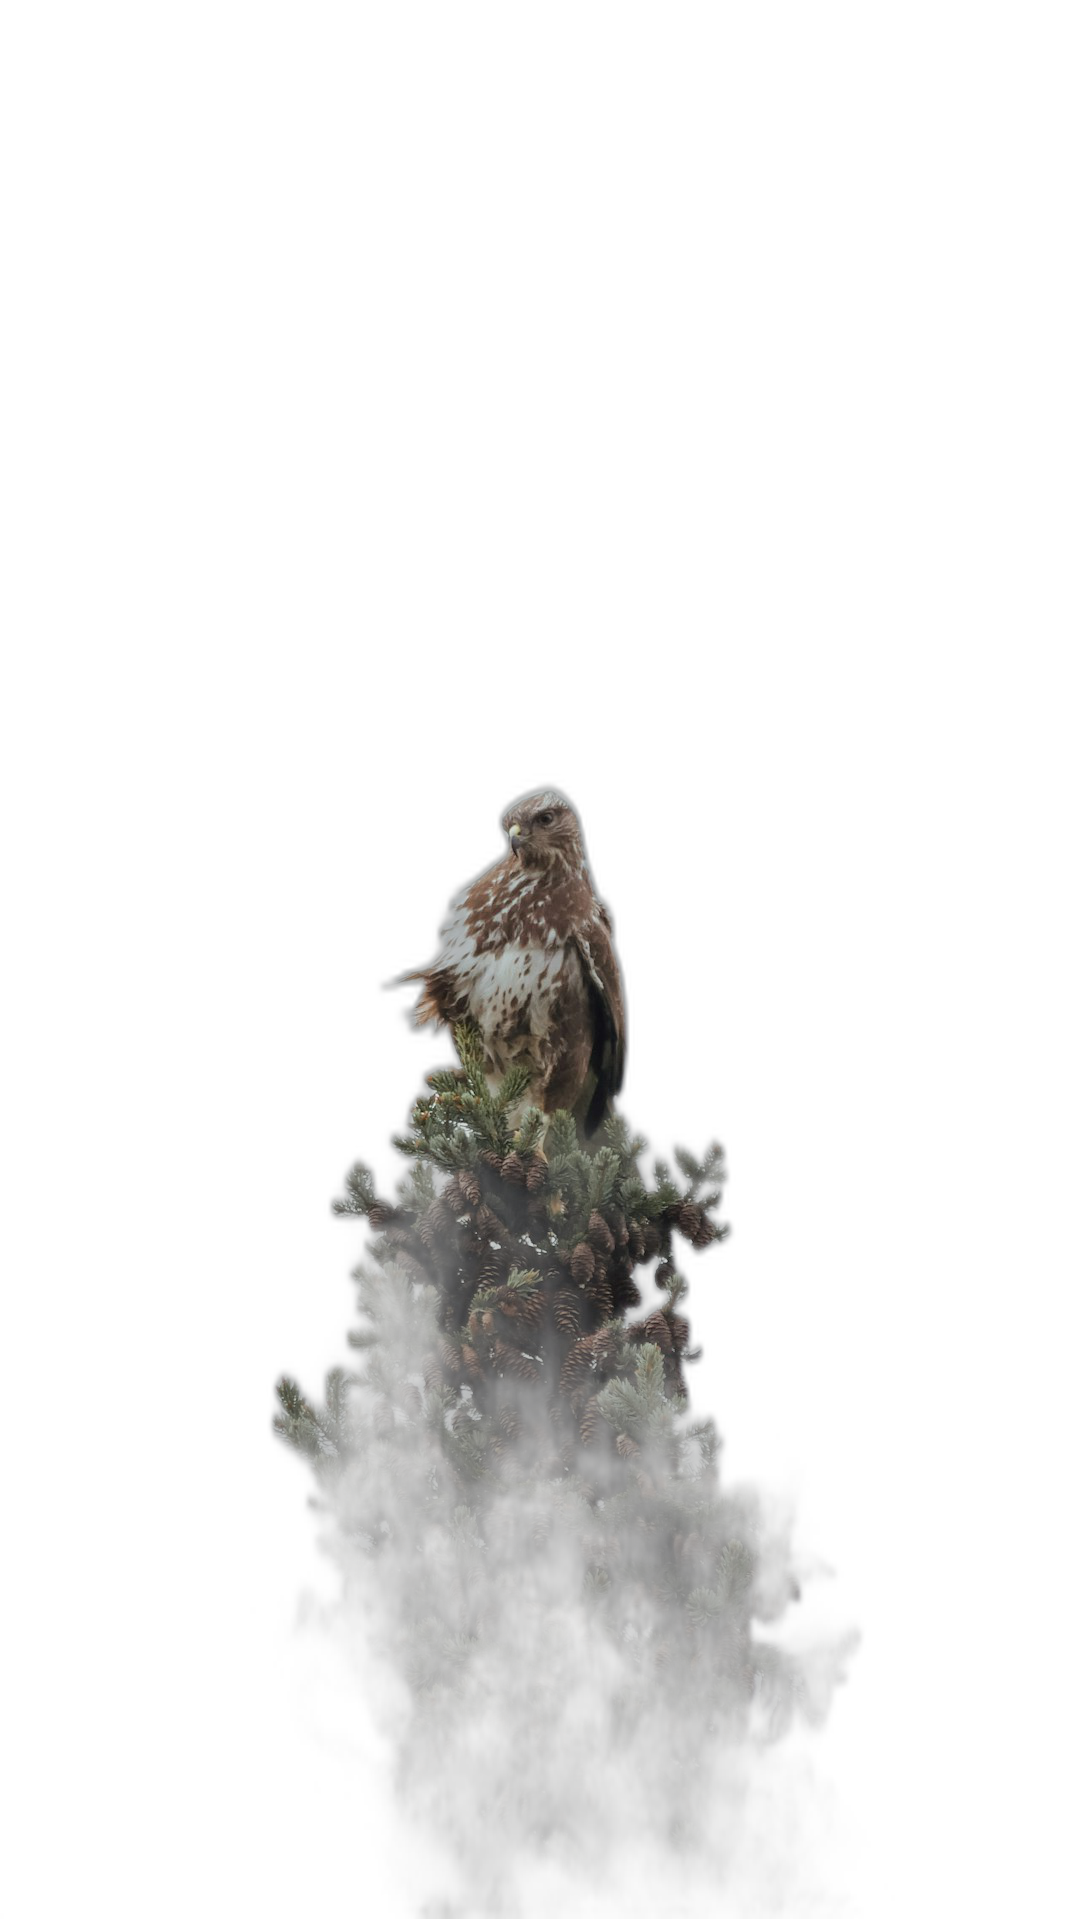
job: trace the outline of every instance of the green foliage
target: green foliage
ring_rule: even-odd
[[[647,1343],[638,1349],[634,1357],[633,1376],[612,1379],[597,1396],[598,1407],[605,1420],[616,1430],[628,1434],[640,1445],[647,1435],[670,1432],[674,1413],[682,1409],[683,1401],[672,1398],[666,1387],[662,1354],[658,1346]]]
[[[821,1726],[853,1642],[801,1652],[784,1647],[774,1617],[814,1564],[755,1486],[720,1484],[717,1424],[690,1416],[686,1282],[672,1251],[678,1237],[699,1251],[724,1234],[707,1212],[724,1190],[723,1148],[679,1149],[645,1169],[646,1143],[612,1114],[599,1149],[583,1152],[571,1113],[529,1113],[512,1129],[507,1120],[529,1077],[510,1075],[496,1097],[488,1091],[477,1032],[457,1027],[458,1067],[433,1074],[398,1143],[408,1164],[391,1197],[379,1196],[366,1166],[349,1168],[337,1215],[369,1221],[363,1260],[353,1271],[358,1323],[348,1335],[358,1366],[329,1368],[321,1401],[282,1379],[274,1431],[308,1465],[322,1551],[342,1575],[340,1607],[305,1600],[302,1643],[326,1662],[325,1695],[336,1703],[325,1743],[339,1765],[343,1727],[354,1721],[365,1767],[381,1766],[387,1834],[409,1860],[432,1860],[425,1904],[406,1887],[391,1911],[449,1919],[493,1911],[530,1919],[558,1905],[572,1919],[608,1902],[628,1919],[660,1912],[749,1911],[723,1861],[755,1855],[748,1834],[770,1829],[747,1795],[767,1781],[767,1741],[750,1729],[748,1676],[760,1675],[782,1717]],[[654,1277],[661,1309],[645,1317],[641,1281]]]

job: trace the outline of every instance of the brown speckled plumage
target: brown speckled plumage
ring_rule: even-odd
[[[473,1020],[483,1039],[490,1081],[496,1085],[511,1065],[524,1062],[533,1069],[527,1100],[548,1113],[564,1108],[574,1111],[587,1136],[595,1131],[623,1080],[625,1026],[620,975],[609,913],[595,895],[575,811],[561,794],[546,790],[517,801],[502,818],[511,849],[457,897],[441,930],[442,948],[431,966],[404,977],[424,982],[415,1015],[417,1022]]]

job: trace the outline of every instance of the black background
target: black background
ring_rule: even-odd
[[[330,688],[291,765],[266,744],[239,912],[254,928],[237,984],[248,1058],[236,1121],[237,1200],[246,1223],[234,1298],[242,1326],[247,1472],[243,1617],[254,1694],[247,1721],[278,1858],[318,1861],[317,1783],[290,1762],[290,1665],[281,1657],[299,1584],[334,1598],[334,1578],[317,1560],[305,1500],[310,1478],[270,1434],[276,1379],[285,1371],[313,1394],[345,1348],[354,1303],[349,1274],[364,1234],[329,1217],[349,1162],[365,1159],[385,1193],[400,1167],[388,1144],[428,1070],[449,1058],[449,1041],[411,1026],[412,990],[383,990],[392,976],[432,957],[450,896],[504,850],[498,816],[517,795],[552,785],[577,805],[598,890],[614,914],[629,1017],[629,1063],[622,1111],[656,1149],[724,1142],[731,1243],[698,1257],[683,1250],[694,1336],[705,1357],[690,1374],[694,1408],[717,1416],[726,1474],[783,1474],[798,1482],[798,1531],[833,1562],[837,1575],[790,1617],[792,1633],[818,1639],[855,1622],[864,1637],[820,1754],[846,1796],[853,1860],[880,1862],[898,1846],[891,1795],[897,1693],[888,1686],[888,1527],[894,1492],[894,1309],[884,1271],[894,1225],[878,1213],[876,1062],[882,1051],[879,926],[867,908],[879,828],[849,747],[840,760],[800,726],[797,701],[781,734],[771,705],[736,720],[712,680],[704,697],[660,674],[653,708],[642,690],[601,730],[585,688],[560,678],[560,715],[514,736],[515,679],[489,665],[431,731]]]

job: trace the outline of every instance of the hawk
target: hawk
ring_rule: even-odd
[[[548,789],[517,800],[502,817],[509,844],[505,856],[456,896],[441,931],[441,949],[430,966],[402,977],[424,983],[414,1014],[415,1023],[472,1021],[482,1037],[488,1081],[495,1089],[510,1066],[524,1064],[532,1070],[527,1100],[547,1114],[563,1108],[573,1112],[586,1138],[595,1133],[624,1077],[625,1028],[620,971],[614,948],[610,914],[595,894],[575,810],[562,794]]]

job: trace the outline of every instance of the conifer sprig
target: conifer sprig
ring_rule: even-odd
[[[584,1153],[569,1113],[528,1113],[515,1129],[505,1117],[525,1085],[487,1089],[476,1033],[457,1029],[458,1070],[433,1075],[397,1145],[408,1168],[385,1198],[362,1162],[350,1168],[336,1212],[369,1226],[363,1261],[353,1270],[359,1323],[349,1336],[356,1369],[331,1368],[321,1404],[282,1379],[276,1432],[311,1469],[321,1548],[341,1574],[341,1604],[304,1610],[306,1643],[324,1648],[342,1717],[364,1698],[363,1749],[386,1752],[386,1818],[415,1857],[432,1859],[431,1919],[493,1911],[592,1913],[598,1898],[620,1902],[624,1916],[747,1910],[766,1885],[790,1882],[791,1815],[763,1818],[772,1755],[791,1726],[822,1727],[853,1643],[801,1651],[783,1644],[784,1616],[814,1568],[776,1504],[750,1483],[722,1485],[717,1424],[692,1415],[686,1368],[695,1359],[677,1241],[704,1252],[726,1235],[716,1216],[726,1171],[720,1146],[646,1163],[646,1143],[614,1116],[598,1151]],[[325,1739],[340,1749],[340,1724]]]

